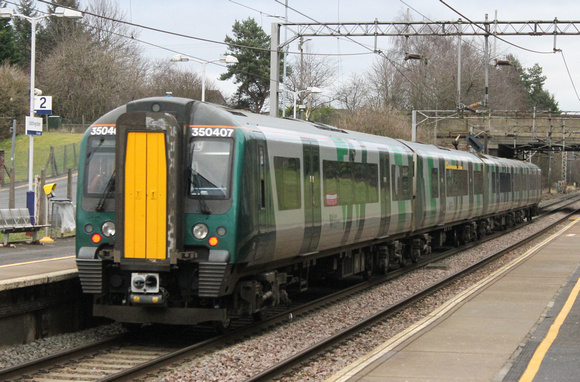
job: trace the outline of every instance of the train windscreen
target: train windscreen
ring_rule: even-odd
[[[231,180],[231,161],[233,145],[233,140],[229,139],[201,138],[197,137],[190,142],[190,156],[191,160],[190,173],[190,185],[189,190],[190,196],[211,199],[225,199],[229,198]]]
[[[105,137],[101,136],[99,137],[90,137],[87,149],[87,157],[85,165],[85,194],[89,196],[99,196],[107,192],[106,188],[113,176],[115,168],[115,136],[109,136]]]

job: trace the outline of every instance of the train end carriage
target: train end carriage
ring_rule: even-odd
[[[541,170],[531,163],[485,155],[480,155],[488,170],[486,178],[486,188],[488,204],[486,213],[498,216],[495,221],[498,226],[510,226],[532,216],[537,214],[537,208],[542,196],[541,179]]]

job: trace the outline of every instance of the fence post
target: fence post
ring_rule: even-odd
[[[4,184],[4,173],[5,165],[4,154],[4,150],[0,150],[0,186],[3,186]]]
[[[15,169],[11,167],[10,172],[10,179],[9,198],[9,208],[15,208]]]
[[[76,169],[78,169],[77,161],[76,148],[76,144],[73,144],[73,156],[74,164],[73,168]]]
[[[67,169],[67,146],[69,145],[64,145],[63,163],[63,164],[62,168],[63,172]]]
[[[69,168],[68,170],[67,189],[67,199],[71,200],[72,202],[72,169]]]

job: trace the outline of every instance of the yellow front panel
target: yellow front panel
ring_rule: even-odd
[[[163,259],[166,258],[166,194],[167,182],[164,133],[149,133],[147,139],[147,145],[148,149],[147,158],[148,163],[147,168],[147,226],[146,224],[147,234],[146,238],[147,246],[147,258]]]
[[[167,180],[164,133],[128,132],[125,169],[125,258],[140,258],[165,259],[166,231],[166,184]]]

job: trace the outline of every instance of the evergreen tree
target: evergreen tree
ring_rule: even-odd
[[[239,63],[228,66],[228,72],[221,75],[220,79],[223,80],[234,78],[234,83],[239,84],[238,89],[234,96],[234,107],[248,109],[257,113],[261,112],[266,100],[269,96],[270,49],[270,38],[256,22],[253,18],[249,18],[241,22],[236,21],[232,29],[233,34],[233,38],[226,35],[225,42],[229,45],[227,54],[233,55],[238,59]]]
[[[49,17],[45,19],[45,28],[38,28],[37,39],[37,56],[41,56],[50,53],[60,42],[65,41],[72,36],[77,36],[84,31],[82,24],[73,19],[58,17]],[[79,9],[79,2],[76,0],[55,0],[48,7],[48,13],[54,13],[57,8],[62,6],[66,8]]]
[[[558,103],[550,92],[544,88],[545,80],[548,78],[542,74],[543,70],[537,63],[530,68],[524,68],[516,57],[512,55],[508,55],[508,59],[510,63],[516,70],[520,76],[521,83],[527,94],[527,101],[529,109],[535,107],[539,111],[543,111],[560,112]]]
[[[546,76],[542,74],[542,68],[536,63],[533,67],[525,69],[521,75],[522,81],[528,92],[528,102],[530,107],[535,107],[539,110],[555,112],[559,111],[558,103],[553,95],[548,92],[544,87]]]
[[[14,30],[16,37],[16,41],[22,60],[22,65],[28,67],[30,62],[31,34],[31,25],[29,21],[19,17],[13,19]],[[35,8],[34,0],[20,0],[20,4],[18,8],[18,13],[30,17],[37,17],[38,14]],[[42,26],[37,23],[37,35],[42,32]]]
[[[4,63],[14,64],[18,63],[23,59],[19,53],[14,32],[9,19],[0,19],[0,65]],[[6,4],[0,0],[0,8],[6,7]]]

